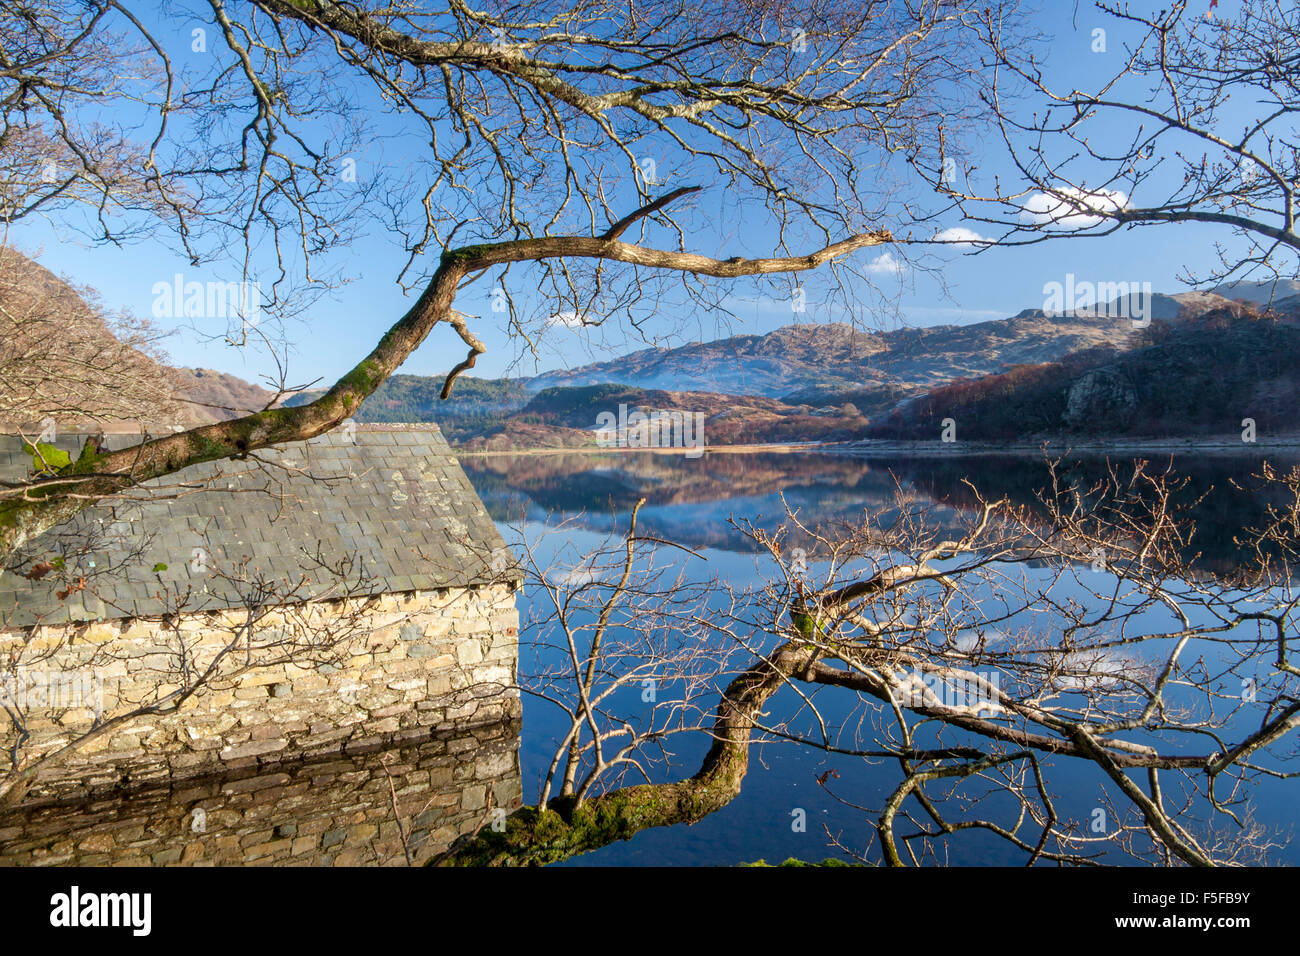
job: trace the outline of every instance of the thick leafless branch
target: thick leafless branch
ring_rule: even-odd
[[[1249,797],[1252,780],[1290,777],[1300,710],[1289,652],[1294,636],[1296,603],[1288,560],[1297,530],[1295,505],[1278,506],[1268,527],[1252,533],[1254,559],[1231,581],[1200,570],[1188,555],[1193,529],[1176,498],[1177,478],[1139,465],[1086,489],[1053,479],[1038,511],[980,499],[957,529],[907,497],[855,524],[811,525],[793,511],[776,531],[739,523],[779,569],[766,586],[739,600],[729,591],[709,608],[710,633],[729,636],[755,660],[725,688],[709,729],[715,743],[699,772],[688,780],[611,788],[611,777],[578,793],[569,786],[512,815],[505,829],[458,845],[445,863],[546,863],[627,837],[647,827],[699,820],[740,793],[752,745],[766,739],[816,748],[839,760],[888,760],[898,768],[898,783],[875,807],[839,796],[825,774],[821,785],[843,802],[875,817],[877,847],[856,847],[852,855],[896,865],[945,860],[949,844],[971,830],[995,835],[1035,862],[1089,865],[1124,858],[1199,866],[1259,861],[1276,839],[1253,821]],[[1094,809],[1082,818],[1065,808],[1056,770],[1063,761],[1092,763],[1100,774]],[[858,697],[848,719],[826,717],[812,687]],[[1281,501],[1295,502],[1298,473],[1265,476]],[[770,715],[770,697],[783,686],[796,690],[794,710]],[[618,600],[621,575],[610,574],[601,583],[605,607]],[[567,677],[570,688],[585,689],[582,655],[575,655]],[[576,733],[586,713],[579,696],[570,711]],[[720,658],[709,662],[718,680],[732,673]],[[602,713],[600,726],[618,726],[618,714]],[[798,560],[786,540],[797,535]]]

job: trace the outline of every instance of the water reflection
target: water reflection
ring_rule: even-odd
[[[640,518],[644,530],[688,546],[746,553],[757,550],[755,543],[727,521],[742,516],[769,530],[784,521],[786,503],[812,525],[860,520],[864,510],[889,510],[898,488],[933,506],[932,521],[956,524],[958,517],[975,507],[976,499],[965,478],[990,500],[1003,497],[1042,515],[1040,496],[1049,486],[1049,468],[1043,456],[1002,454],[964,455],[863,456],[817,452],[710,454],[699,460],[651,453],[534,455],[466,457],[462,464],[497,522],[543,522],[556,515],[581,515],[580,524],[594,531],[609,531],[641,496],[648,500]],[[1284,504],[1284,489],[1264,486],[1258,478],[1265,455],[1219,454],[1147,455],[1148,471],[1161,472],[1168,468],[1187,483],[1173,498],[1197,529],[1185,556],[1206,571],[1229,573],[1239,565],[1241,555],[1235,539],[1245,529],[1267,524],[1267,506]],[[1124,476],[1132,472],[1134,456],[1080,455],[1065,460],[1057,471],[1062,482],[1086,489],[1105,479],[1113,466]],[[1269,455],[1267,459],[1280,474],[1300,463],[1300,455]]]
[[[308,763],[280,764],[226,776],[57,803],[29,804],[0,817],[0,864],[231,864],[390,865],[425,861],[484,819],[488,802],[511,810],[521,803],[520,726],[511,724],[443,734],[396,749],[354,753]],[[867,458],[808,452],[793,454],[710,454],[699,460],[651,454],[465,457],[463,465],[496,521],[532,524],[579,515],[576,545],[595,546],[597,533],[622,525],[635,500],[645,496],[642,530],[708,551],[708,569],[743,587],[755,574],[753,542],[727,522],[733,516],[771,527],[783,521],[786,503],[814,521],[849,521],[892,502],[896,485],[935,505],[938,520],[954,520],[975,504],[966,476],[985,494],[1032,507],[1049,474],[1041,456],[907,456]],[[819,858],[830,854],[821,826],[852,845],[867,845],[873,823],[864,813],[846,812],[816,781],[836,769],[841,788],[863,806],[879,802],[892,786],[887,769],[792,745],[770,744],[755,749],[755,763],[738,800],[696,825],[651,831],[575,860],[573,864],[726,864],[756,859]],[[1234,535],[1263,521],[1271,497],[1255,492],[1262,455],[1176,456],[1172,467],[1189,481],[1181,496],[1199,530],[1192,544],[1203,566],[1228,569],[1240,561]],[[522,756],[531,801],[563,727],[546,707],[527,700]],[[1088,764],[1065,762],[1053,772],[1061,792],[1057,810],[1085,820],[1106,785]],[[1288,781],[1263,781],[1258,788],[1259,819],[1273,828],[1285,826],[1295,817]],[[1022,863],[1004,844],[976,835],[954,851],[953,863]],[[704,736],[679,742],[668,776],[693,773],[708,742]],[[1106,475],[1106,458],[1075,458],[1064,473],[1085,486]],[[856,714],[854,698],[839,705],[827,698],[827,718],[850,726]],[[769,702],[772,714],[792,713],[801,703],[790,689]],[[790,807],[808,810],[809,831],[797,833],[790,828]],[[1274,467],[1285,472],[1297,459],[1270,455]],[[523,594],[520,611],[526,620],[529,594]],[[1294,864],[1296,850],[1280,854]]]
[[[0,865],[295,865],[340,866],[421,864],[444,849],[459,835],[477,827],[495,806],[511,811],[521,804],[518,721],[441,733],[395,748],[344,753],[331,758],[256,767],[215,778],[193,778],[158,787],[106,792],[88,800],[28,803],[0,816]]]
[[[737,589],[760,586],[772,569],[771,560],[727,520],[749,518],[768,529],[785,522],[785,502],[811,524],[850,520],[893,503],[897,483],[922,503],[933,502],[937,521],[956,521],[976,503],[965,476],[987,495],[1031,508],[1050,477],[1042,456],[930,456],[860,457],[803,451],[797,454],[710,454],[697,461],[652,453],[464,458],[464,467],[509,541],[526,540],[541,567],[569,567],[574,557],[598,546],[605,532],[625,530],[633,503],[644,496],[638,529],[690,546],[698,554],[667,559],[698,580],[714,577]],[[729,806],[693,825],[654,829],[569,861],[569,865],[728,865],[758,859],[816,859],[838,855],[830,840],[860,849],[873,845],[875,816],[840,803],[878,809],[898,782],[895,767],[771,739],[755,746],[742,792]],[[1199,529],[1191,544],[1202,568],[1234,569],[1242,558],[1233,538],[1250,525],[1263,524],[1269,498],[1253,492],[1263,455],[1175,456],[1172,469],[1189,480],[1178,497]],[[878,704],[832,690],[789,687],[778,692],[766,706],[769,722],[788,720],[787,731],[819,740],[818,727],[801,692],[811,693],[833,740],[841,747],[869,746]],[[1060,818],[1087,822],[1096,807],[1112,803],[1111,781],[1089,761],[1048,756],[1041,760]],[[530,801],[567,729],[568,717],[546,704],[526,698],[522,763]],[[1293,780],[1259,779],[1245,792],[1257,821],[1285,842],[1294,822]],[[1024,854],[986,832],[969,829],[945,851],[950,865],[1023,865]],[[676,779],[696,772],[710,740],[704,734],[675,738],[673,758],[653,779]],[[1105,456],[1076,458],[1062,469],[1064,479],[1087,487],[1107,475]],[[537,672],[552,661],[553,648],[530,629],[521,648],[521,672]],[[525,587],[520,600],[521,618],[530,620],[534,600],[545,614],[551,605],[539,590]],[[1013,825],[1016,808],[988,797],[988,812]],[[807,811],[807,829],[791,830],[792,807]],[[1279,849],[1277,858],[1295,864],[1300,843]],[[945,729],[944,744],[981,743]],[[1296,457],[1268,456],[1278,471],[1289,470]],[[1183,821],[1200,826],[1206,816],[1201,803]],[[613,711],[637,714],[635,692]],[[1150,470],[1163,471],[1170,461],[1152,455]],[[1131,469],[1134,459],[1112,456],[1117,467]],[[834,798],[821,781],[834,770]],[[1063,597],[1085,598],[1066,582]],[[1028,565],[1023,574],[1050,574]],[[1121,853],[1104,862],[1128,862]],[[549,530],[570,519],[558,534]]]

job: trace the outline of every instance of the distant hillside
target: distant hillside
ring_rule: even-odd
[[[848,404],[866,419],[874,419],[887,413],[908,397],[923,393],[925,389],[919,386],[888,383],[882,385],[859,388],[825,385],[801,389],[781,397],[781,402],[792,405],[804,405],[820,408],[838,408]]]
[[[1244,281],[1217,286],[1212,292],[1230,299],[1248,302],[1262,307],[1270,304],[1281,311],[1293,309],[1295,305],[1286,301],[1300,296],[1300,280],[1289,280],[1282,279],[1275,281]]]
[[[957,379],[994,373],[1007,366],[1055,361],[1070,353],[1103,345],[1123,346],[1134,329],[1129,311],[1120,311],[1118,298],[1100,314],[1049,317],[1039,308],[1027,309],[1012,317],[959,326],[949,325],[868,333],[840,323],[790,325],[765,335],[745,335],[675,348],[644,349],[610,361],[542,374],[529,381],[532,389],[614,383],[646,388],[700,390],[830,402],[851,401],[871,407]],[[1213,293],[1193,293],[1151,295],[1150,318],[1176,320],[1233,304]],[[855,391],[856,397],[837,395],[842,391]]]
[[[154,430],[199,425],[230,418],[265,407],[274,393],[236,377],[209,369],[171,368],[159,346],[161,335],[146,321],[105,310],[92,289],[79,288],[12,248],[0,246],[0,386],[0,430],[27,429],[49,417],[60,427],[96,427],[111,431],[136,431],[141,425]]]
[[[12,247],[0,246],[0,387],[0,431],[41,429],[43,422],[53,421],[56,427],[87,426],[120,431],[139,429],[141,423],[154,428],[210,422],[212,417],[175,400],[184,387],[183,377],[165,364],[166,358],[158,347],[159,333],[146,321],[105,309],[92,289],[78,288]]]
[[[437,422],[450,441],[461,440],[498,425],[530,400],[532,394],[518,379],[487,379],[464,376],[457,378],[452,393],[445,402],[439,399],[443,377],[395,374],[380,385],[353,416],[360,422]],[[298,394],[284,402],[288,406],[304,404],[323,393],[318,390]]]
[[[1225,415],[1273,421],[1280,411],[1236,412],[1237,405],[1290,399],[1291,376],[1257,348],[1266,340],[1278,355],[1291,356],[1293,327],[1238,319],[1263,301],[1285,316],[1300,314],[1300,282],[1240,283],[1205,292],[1150,296],[1154,327],[1137,333],[1122,300],[1109,303],[1101,315],[1051,316],[1034,307],[1004,320],[869,333],[845,324],[795,324],[764,335],[743,335],[708,343],[637,351],[618,359],[526,379],[459,378],[449,401],[439,400],[442,376],[393,375],[363,404],[354,417],[368,423],[437,422],[452,442],[473,448],[574,447],[594,445],[597,414],[629,408],[704,412],[708,444],[785,443],[879,437],[932,439],[942,417],[961,417],[962,437],[1003,439],[1034,434],[1149,434],[1224,427]],[[265,407],[274,393],[235,376],[208,369],[172,369],[152,346],[157,337],[145,324],[106,315],[87,291],[75,289],[30,260],[14,253],[0,271],[10,312],[45,308],[45,325],[32,322],[0,336],[0,420],[30,422],[55,409],[61,422],[87,419],[76,409],[91,409],[100,427],[186,426],[235,417]],[[49,375],[40,362],[6,372],[34,343],[59,342],[65,316],[68,328],[55,359],[69,370]],[[108,355],[125,375],[77,375],[76,364],[91,368]],[[289,397],[284,404],[302,405],[323,393],[318,389]],[[5,405],[5,385],[26,404]],[[95,386],[88,392],[64,387],[84,380]]]
[[[1300,328],[1292,321],[1280,322],[1223,309],[1180,323],[1156,322],[1141,334],[1133,350],[1095,349],[1071,355],[1058,362],[1021,366],[999,374],[950,383],[906,402],[864,431],[867,438],[937,441],[946,418],[954,419],[957,440],[1013,441],[1065,435],[1170,437],[1240,433],[1243,419],[1254,419],[1259,437],[1296,432],[1295,409],[1300,398]]]
[[[212,420],[227,420],[265,408],[274,395],[272,391],[229,374],[207,369],[177,368],[176,372],[179,383],[178,391],[187,400],[195,415],[208,417]]]
[[[792,406],[775,399],[704,392],[649,390],[606,384],[572,388],[549,388],[539,393],[525,406],[500,424],[460,441],[463,447],[473,449],[595,447],[600,414],[618,415],[620,405],[626,406],[626,412],[704,412],[704,445],[793,443],[846,440],[858,436],[867,422],[852,409],[817,409],[807,406]]]
[[[618,407],[704,411],[710,445],[852,440],[888,419],[895,428],[911,420],[891,414],[954,380],[982,380],[1015,368],[1008,381],[1022,382],[1032,368],[1053,369],[1068,356],[1077,365],[1081,356],[1118,355],[1135,343],[1133,322],[1111,303],[1106,316],[1049,317],[1041,309],[1027,309],[1012,318],[969,325],[897,330],[872,336],[843,324],[789,326],[764,336],[753,335],[671,349],[644,350],[610,362],[524,380],[459,379],[449,402],[439,401],[442,377],[394,376],[364,403],[356,418],[366,422],[437,421],[455,444],[481,449],[593,447],[597,415]],[[1249,311],[1249,307],[1209,292],[1151,296],[1150,308],[1158,326],[1185,323],[1210,312],[1230,317]],[[314,393],[289,400],[294,405],[314,397]]]

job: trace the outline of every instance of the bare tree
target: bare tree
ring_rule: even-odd
[[[59,427],[76,424],[153,423],[178,420],[183,413],[175,397],[179,384],[157,347],[159,333],[147,322],[125,314],[110,315],[97,305],[95,296],[88,290],[67,285],[12,248],[0,247],[0,430],[27,429],[43,421]]]
[[[104,240],[119,240],[119,231],[164,222],[196,263],[221,252],[246,281],[265,270],[264,307],[278,320],[295,313],[307,295],[333,283],[327,253],[347,243],[363,215],[385,209],[387,225],[405,236],[410,258],[402,272],[421,293],[357,366],[310,405],[261,412],[148,442],[132,455],[95,455],[24,487],[0,493],[0,554],[9,551],[101,497],[192,464],[317,435],[341,423],[441,323],[451,326],[468,349],[445,387],[484,350],[467,317],[452,306],[466,284],[491,278],[506,292],[504,274],[527,266],[529,287],[551,290],[535,331],[565,300],[621,304],[636,329],[637,304],[662,276],[682,278],[686,294],[707,306],[718,302],[718,279],[762,278],[830,267],[837,281],[855,251],[892,240],[892,229],[918,219],[894,156],[934,150],[936,120],[977,110],[972,44],[962,41],[975,6],[915,0],[855,5],[746,3],[708,12],[678,0],[635,5],[608,0],[472,9],[458,0],[427,12],[314,0],[306,4],[264,0],[239,8],[210,0],[211,21],[193,34],[212,64],[201,76],[178,76],[164,45],[124,1],[47,2],[1,13],[6,40],[0,77],[9,144],[56,141],[80,162],[68,189],[42,183],[6,207],[11,223],[79,195],[97,196],[90,224]],[[777,256],[719,258],[686,251],[691,230],[713,215],[682,202],[702,182],[774,237]],[[365,143],[382,141],[365,122],[379,108],[431,143],[416,177],[407,170],[357,181],[346,174]],[[124,196],[90,145],[101,132],[88,118],[124,104],[154,120],[153,136],[137,153],[113,151],[136,172]],[[507,321],[522,342],[531,334],[513,308]]]
[[[5,224],[36,216],[57,217],[71,210],[85,210],[103,233],[113,228],[115,238],[127,238],[142,227],[139,222],[128,225],[120,220],[124,213],[142,212],[151,217],[168,210],[160,192],[141,174],[154,166],[150,142],[139,143],[128,120],[111,127],[101,118],[81,118],[80,108],[98,102],[157,106],[143,91],[165,78],[129,34],[135,34],[132,15],[111,3],[78,4],[37,2],[6,5],[0,12],[0,214]],[[154,47],[155,60],[163,51]]]
[[[1088,90],[1055,88],[1049,79],[1045,47],[1005,35],[1006,24],[993,14],[983,19],[983,41],[991,53],[990,105],[997,117],[999,152],[1009,160],[1010,173],[995,180],[952,162],[927,168],[926,174],[970,222],[994,226],[998,234],[986,240],[1001,247],[1064,237],[1102,237],[1131,226],[1200,223],[1223,227],[1234,240],[1216,243],[1219,265],[1204,274],[1185,273],[1188,284],[1217,283],[1247,278],[1294,279],[1297,274],[1296,189],[1300,179],[1300,158],[1293,133],[1300,108],[1297,49],[1300,23],[1295,5],[1283,0],[1246,0],[1233,15],[1195,14],[1184,1],[1150,15],[1132,12],[1129,6],[1096,2],[1091,44],[1078,53],[1098,65],[1119,64]],[[1061,54],[1058,40],[1050,49],[1053,56]]]
[[[1300,723],[1294,662],[1296,600],[1291,574],[1300,524],[1300,471],[1259,476],[1286,501],[1242,542],[1249,559],[1232,581],[1202,572],[1189,554],[1195,530],[1176,501],[1177,476],[1138,464],[1086,489],[1054,479],[1037,511],[982,499],[957,532],[908,497],[856,524],[812,526],[792,512],[776,532],[742,524],[782,571],[744,601],[725,600],[711,608],[710,628],[751,653],[753,662],[725,685],[710,728],[713,744],[698,772],[690,779],[625,786],[587,782],[584,794],[553,796],[454,846],[443,862],[461,864],[544,864],[602,846],[650,827],[698,821],[739,794],[755,742],[787,740],[847,760],[885,761],[897,767],[898,784],[874,807],[837,794],[829,773],[820,782],[841,801],[873,816],[876,837],[870,846],[847,846],[829,830],[826,839],[856,859],[898,865],[942,861],[951,844],[971,832],[993,834],[1033,863],[1090,865],[1122,859],[1202,866],[1260,861],[1279,839],[1252,818],[1250,795],[1254,781],[1295,777],[1293,735]],[[1097,805],[1084,815],[1061,807],[1060,763],[1078,760],[1098,770]],[[850,697],[850,717],[831,720],[816,700],[819,686]],[[791,534],[815,543],[815,570],[789,561]],[[796,712],[769,716],[771,697],[785,686],[796,690]],[[595,653],[572,669],[578,691]],[[718,658],[715,682],[735,673]]]
[[[711,627],[717,584],[692,582],[684,567],[657,563],[655,552],[673,554],[672,544],[637,532],[637,517],[644,498],[634,508],[625,535],[577,558],[571,567],[563,558],[542,567],[537,550],[546,546],[547,537],[523,540],[524,563],[539,609],[524,625],[541,639],[528,649],[536,660],[523,670],[522,691],[559,707],[569,723],[542,782],[540,802],[545,805],[553,796],[581,803],[596,785],[631,777],[651,781],[651,768],[671,757],[670,741],[676,735],[698,731],[713,695],[713,680],[737,649]],[[646,705],[640,714],[633,713],[626,702],[632,696]],[[564,521],[547,532],[565,534],[569,523]]]

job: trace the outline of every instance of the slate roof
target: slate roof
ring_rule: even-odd
[[[403,431],[366,430],[363,426],[257,452],[262,461],[223,460],[201,464],[143,485],[128,497],[97,505],[26,546],[0,575],[0,629],[242,606],[258,580],[269,581],[281,604],[319,598],[457,587],[519,578],[504,542],[437,426]],[[17,436],[0,436],[0,480],[22,480],[33,464]],[[86,435],[64,435],[52,443],[76,457]],[[106,446],[115,450],[139,442],[139,436],[107,436]],[[63,565],[37,580],[26,576],[41,562]],[[85,587],[58,598],[82,576]]]

